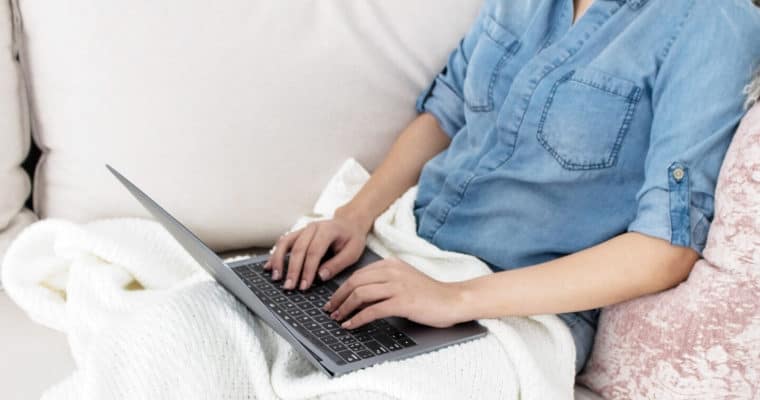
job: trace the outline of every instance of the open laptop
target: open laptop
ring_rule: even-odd
[[[226,264],[195,235],[132,183],[107,164],[108,169],[129,191],[169,232],[212,277],[293,346],[317,368],[330,376],[337,376],[385,361],[401,359],[428,352],[450,345],[484,336],[487,330],[475,321],[460,324],[447,328],[434,328],[425,326],[400,318],[388,318],[371,323],[354,330],[343,329],[321,309],[332,293],[355,271],[381,258],[367,248],[358,262],[348,268],[328,282],[316,281],[308,291],[286,290],[277,283],[272,281],[269,273],[262,268],[269,256],[260,256]]]

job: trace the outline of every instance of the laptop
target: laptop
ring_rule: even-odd
[[[329,376],[335,377],[382,362],[406,358],[484,336],[488,330],[473,320],[447,328],[434,328],[418,324],[402,318],[391,317],[376,321],[353,330],[344,329],[322,309],[329,296],[355,271],[382,258],[367,248],[357,263],[346,269],[331,280],[324,282],[316,280],[312,287],[305,291],[283,289],[280,284],[272,281],[269,272],[262,269],[269,255],[245,259],[227,264],[195,235],[131,182],[107,164],[108,169],[128,190],[204,269],[223,287],[287,341],[317,368]]]

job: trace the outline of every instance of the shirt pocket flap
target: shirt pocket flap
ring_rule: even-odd
[[[612,94],[629,99],[633,99],[638,94],[639,88],[635,83],[626,79],[611,75],[605,72],[591,68],[581,68],[575,70],[568,79],[576,82],[581,83]]]

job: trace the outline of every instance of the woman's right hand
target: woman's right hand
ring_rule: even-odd
[[[367,235],[375,218],[379,215],[409,188],[415,184],[425,163],[447,148],[451,140],[432,114],[424,113],[418,116],[399,136],[385,159],[350,202],[336,210],[334,218],[329,220],[314,222],[302,229],[283,236],[276,244],[273,253],[265,267],[272,270],[274,280],[285,279],[284,287],[288,289],[309,289],[318,273],[321,280],[329,280],[357,261],[363,253]],[[335,254],[322,265],[320,265],[329,248]],[[285,256],[289,251],[290,258],[286,269]]]
[[[362,223],[355,219],[337,214],[332,219],[312,222],[302,229],[284,235],[276,242],[273,253],[263,268],[272,271],[272,280],[284,279],[283,288],[307,290],[311,286],[317,274],[322,281],[327,281],[349,266],[355,263],[362,255],[366,244],[366,240],[371,224]],[[328,250],[332,250],[333,256],[321,265],[323,257],[327,254]],[[285,257],[289,251],[289,260],[286,268]]]

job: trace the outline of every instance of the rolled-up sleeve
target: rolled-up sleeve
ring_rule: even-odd
[[[465,124],[463,88],[470,56],[474,49],[482,30],[482,21],[489,11],[489,2],[488,0],[481,10],[475,22],[470,30],[460,42],[458,47],[451,53],[445,66],[428,87],[419,96],[416,103],[416,108],[419,113],[429,112],[436,118],[446,134],[453,138]]]
[[[760,35],[760,24],[757,11],[747,2],[745,7],[732,2],[696,2],[694,8],[677,35],[663,52],[662,63],[652,90],[654,116],[645,166],[645,181],[637,196],[638,206],[637,213],[627,230],[667,240],[675,245],[689,247],[701,253],[705,245],[714,210],[713,198],[720,167],[735,130],[744,112],[742,90],[750,79],[760,57],[760,48],[755,41]]]

